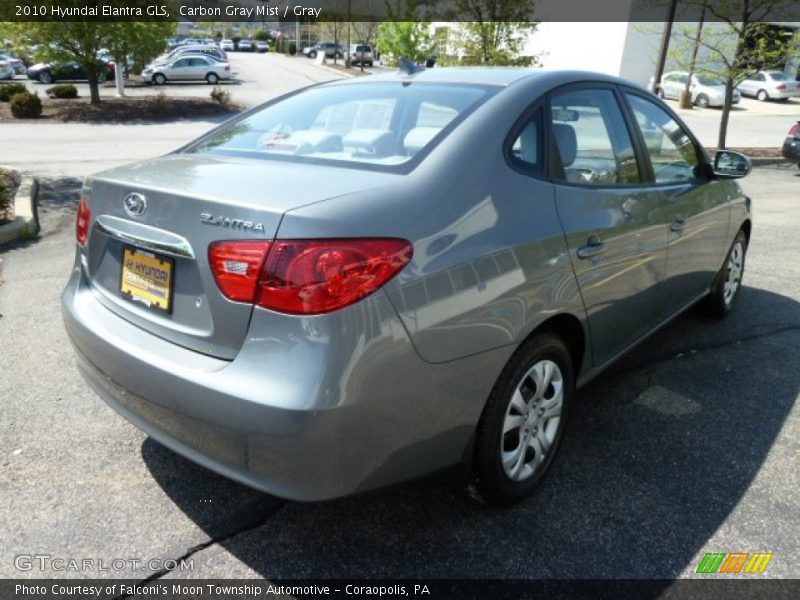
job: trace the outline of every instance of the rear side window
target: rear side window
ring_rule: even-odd
[[[642,181],[631,138],[615,96],[612,91],[606,89],[573,91],[555,95],[551,101],[552,131],[562,171],[559,178],[568,182],[596,186],[608,186],[634,184]]]
[[[699,165],[698,150],[687,132],[664,110],[656,104],[637,95],[626,94],[638,126],[642,134],[654,173],[655,183],[675,183],[688,181],[695,177],[695,167]]]
[[[310,89],[268,106],[246,118],[224,127],[209,138],[186,150],[197,153],[217,153],[320,162],[334,161],[376,166],[391,167],[407,163],[424,150],[434,146],[453,124],[470,112],[492,94],[492,87],[465,85],[411,84],[399,83],[371,83],[325,86]]]
[[[540,174],[544,171],[543,159],[542,124],[543,120],[542,109],[538,108],[519,127],[519,132],[514,134],[514,139],[511,146],[509,160],[517,168],[532,174]]]

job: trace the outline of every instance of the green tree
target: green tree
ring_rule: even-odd
[[[537,56],[524,56],[520,54],[529,38],[536,31],[537,23],[529,20],[535,5],[535,0],[457,0],[456,6],[459,16],[467,20],[457,31],[455,39],[461,53],[464,57],[462,64],[529,66],[537,66],[539,62]]]
[[[712,2],[705,0],[683,0],[686,5],[700,8],[704,6],[710,21],[698,35],[696,25],[685,28],[678,28],[670,55],[673,61],[685,70],[691,67],[691,58],[696,44],[702,59],[698,59],[696,73],[720,79],[725,83],[726,91],[720,122],[717,146],[721,149],[726,147],[728,126],[734,88],[753,73],[762,70],[782,69],[790,53],[798,49],[798,43],[791,34],[768,23],[768,21],[783,21],[782,16],[797,8],[797,0],[716,0]]]
[[[38,21],[36,22],[10,23],[6,24],[7,33],[16,44],[28,46],[39,45],[38,59],[48,62],[65,62],[74,61],[80,64],[87,74],[92,104],[100,104],[99,85],[99,78],[105,66],[98,60],[98,54],[101,49],[108,49],[118,61],[124,61],[133,53],[151,58],[164,50],[166,39],[173,35],[176,27],[174,23],[98,22],[58,22]]]
[[[377,37],[377,46],[380,50],[382,62],[394,66],[398,65],[400,57],[405,57],[417,63],[422,62],[429,56],[432,48],[432,42],[429,30],[429,23],[423,22],[394,21],[380,24]]]

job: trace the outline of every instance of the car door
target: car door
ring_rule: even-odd
[[[625,349],[653,327],[657,319],[658,286],[663,278],[666,262],[667,227],[659,196],[646,184],[632,127],[620,106],[620,98],[614,86],[603,84],[585,85],[568,87],[550,95],[550,135],[555,147],[556,163],[552,168],[558,214],[567,242],[570,258],[584,304],[591,334],[593,364],[602,365]]]
[[[171,67],[168,76],[169,79],[176,80],[186,80],[190,74],[189,63],[190,65],[190,59],[186,58],[181,58],[174,62]]]
[[[681,76],[678,74],[669,74],[664,79],[662,87],[666,98],[674,99],[679,97],[680,93],[680,87],[685,84],[681,80]]]
[[[761,77],[763,81],[763,74],[757,73],[743,81],[737,86],[740,92],[745,95],[751,96],[755,96],[758,91],[759,82],[758,78]]]
[[[705,154],[685,127],[664,107],[638,91],[626,90],[624,95],[643,138],[647,138],[645,149],[646,169],[662,199],[664,213],[669,223],[666,272],[659,296],[661,318],[670,316],[705,293],[720,268],[729,242],[730,199],[725,183],[710,176]],[[661,135],[655,136],[648,131],[659,130]]]
[[[209,70],[209,62],[204,58],[195,57],[197,58],[191,58],[187,70],[187,79],[198,80],[203,79]]]

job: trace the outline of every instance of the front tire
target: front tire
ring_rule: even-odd
[[[308,53],[309,58],[314,59],[317,57],[317,53],[316,51],[312,51]]]
[[[759,101],[765,102],[769,100],[769,96],[767,92],[764,90],[759,90],[759,91],[756,96]]]
[[[747,247],[747,238],[744,232],[740,229],[729,251],[722,268],[716,276],[712,289],[699,305],[701,312],[710,317],[719,318],[725,317],[733,310],[741,285],[744,270]]]
[[[659,98],[663,100],[665,99],[665,95],[663,90],[662,88],[658,88],[656,92],[656,93]]]
[[[152,80],[155,85],[163,85],[165,84],[167,80],[165,76],[161,73],[157,73],[153,76]]]
[[[477,429],[474,466],[478,491],[488,503],[503,506],[512,505],[528,497],[537,487],[547,472],[558,449],[563,434],[574,389],[573,365],[569,351],[560,337],[550,333],[542,333],[532,337],[517,350],[503,370],[490,395]]]
[[[43,71],[39,76],[39,81],[44,84],[49,84],[53,83],[54,79],[52,75],[49,71]]]
[[[709,107],[710,103],[708,96],[704,94],[699,94],[695,100],[695,104],[700,107],[705,108]]]

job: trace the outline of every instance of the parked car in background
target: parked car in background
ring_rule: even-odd
[[[800,96],[800,82],[792,79],[785,73],[776,71],[759,71],[743,81],[737,87],[742,95],[754,97],[761,101],[776,100],[783,101]]]
[[[179,46],[170,52],[160,56],[153,61],[153,63],[163,63],[172,61],[185,54],[203,54],[213,56],[222,60],[227,60],[227,55],[225,51],[220,48],[204,44],[202,45],[187,45]]]
[[[269,52],[269,44],[267,41],[261,40],[256,40],[255,43],[255,51],[262,53],[266,53]]]
[[[306,502],[362,492],[461,464],[467,465],[481,494],[490,501],[507,505],[527,497],[547,473],[563,437],[576,390],[696,302],[710,315],[722,317],[733,311],[741,284],[751,226],[751,201],[735,180],[751,170],[747,157],[724,149],[711,158],[679,117],[650,92],[616,78],[596,73],[515,69],[440,68],[324,83],[292,93],[246,113],[167,156],[101,173],[86,180],[77,210],[75,263],[62,297],[63,316],[82,374],[101,398],[153,438],[206,467],[271,494]],[[626,452],[652,443],[650,431],[625,442]],[[662,130],[644,144],[640,123]],[[126,451],[110,444],[103,452]]]
[[[782,151],[783,156],[787,159],[796,162],[800,168],[800,120],[791,127],[783,144]]]
[[[219,62],[210,57],[199,55],[183,55],[168,63],[150,65],[143,70],[142,74],[143,78],[157,85],[162,85],[168,82],[181,81],[197,81],[204,80],[213,85],[217,84],[221,80],[230,79],[232,75],[229,63],[225,62]]]
[[[216,40],[209,38],[185,38],[187,39],[180,40],[177,44],[177,46],[192,45],[212,45],[216,46]]]
[[[82,65],[74,61],[63,63],[39,63],[32,66],[27,69],[27,75],[28,79],[39,81],[40,83],[49,84],[55,81],[87,81],[87,75],[85,70]],[[106,80],[114,78],[114,62],[99,61],[97,64],[98,68],[98,82],[103,84]]]
[[[720,107],[724,106],[725,90],[725,83],[720,79],[694,74],[691,81],[690,89],[692,104],[701,107]],[[672,71],[664,74],[655,92],[659,97],[678,100],[684,89],[689,76],[688,72],[680,71]],[[737,104],[742,99],[739,90],[733,89],[732,103]],[[651,76],[649,84],[652,90],[653,79]]]
[[[0,61],[8,62],[13,69],[16,75],[25,75],[27,70],[24,62],[22,59],[15,57],[8,53],[2,52],[4,53],[0,53]]]
[[[343,46],[330,42],[323,42],[303,49],[303,54],[310,58],[316,58],[320,54],[324,53],[327,58],[343,58],[343,53],[344,51]]]
[[[222,39],[220,44],[220,48],[224,51],[231,52],[235,50],[235,46],[233,40],[229,39]]]
[[[366,45],[350,45],[350,63],[359,65],[363,64],[372,68],[374,59],[372,47]]]
[[[15,78],[15,72],[10,62],[6,60],[0,59],[0,80],[7,80]]]
[[[241,39],[238,44],[238,50],[241,51],[248,51],[246,52],[252,51],[254,46],[252,41],[249,39]]]

